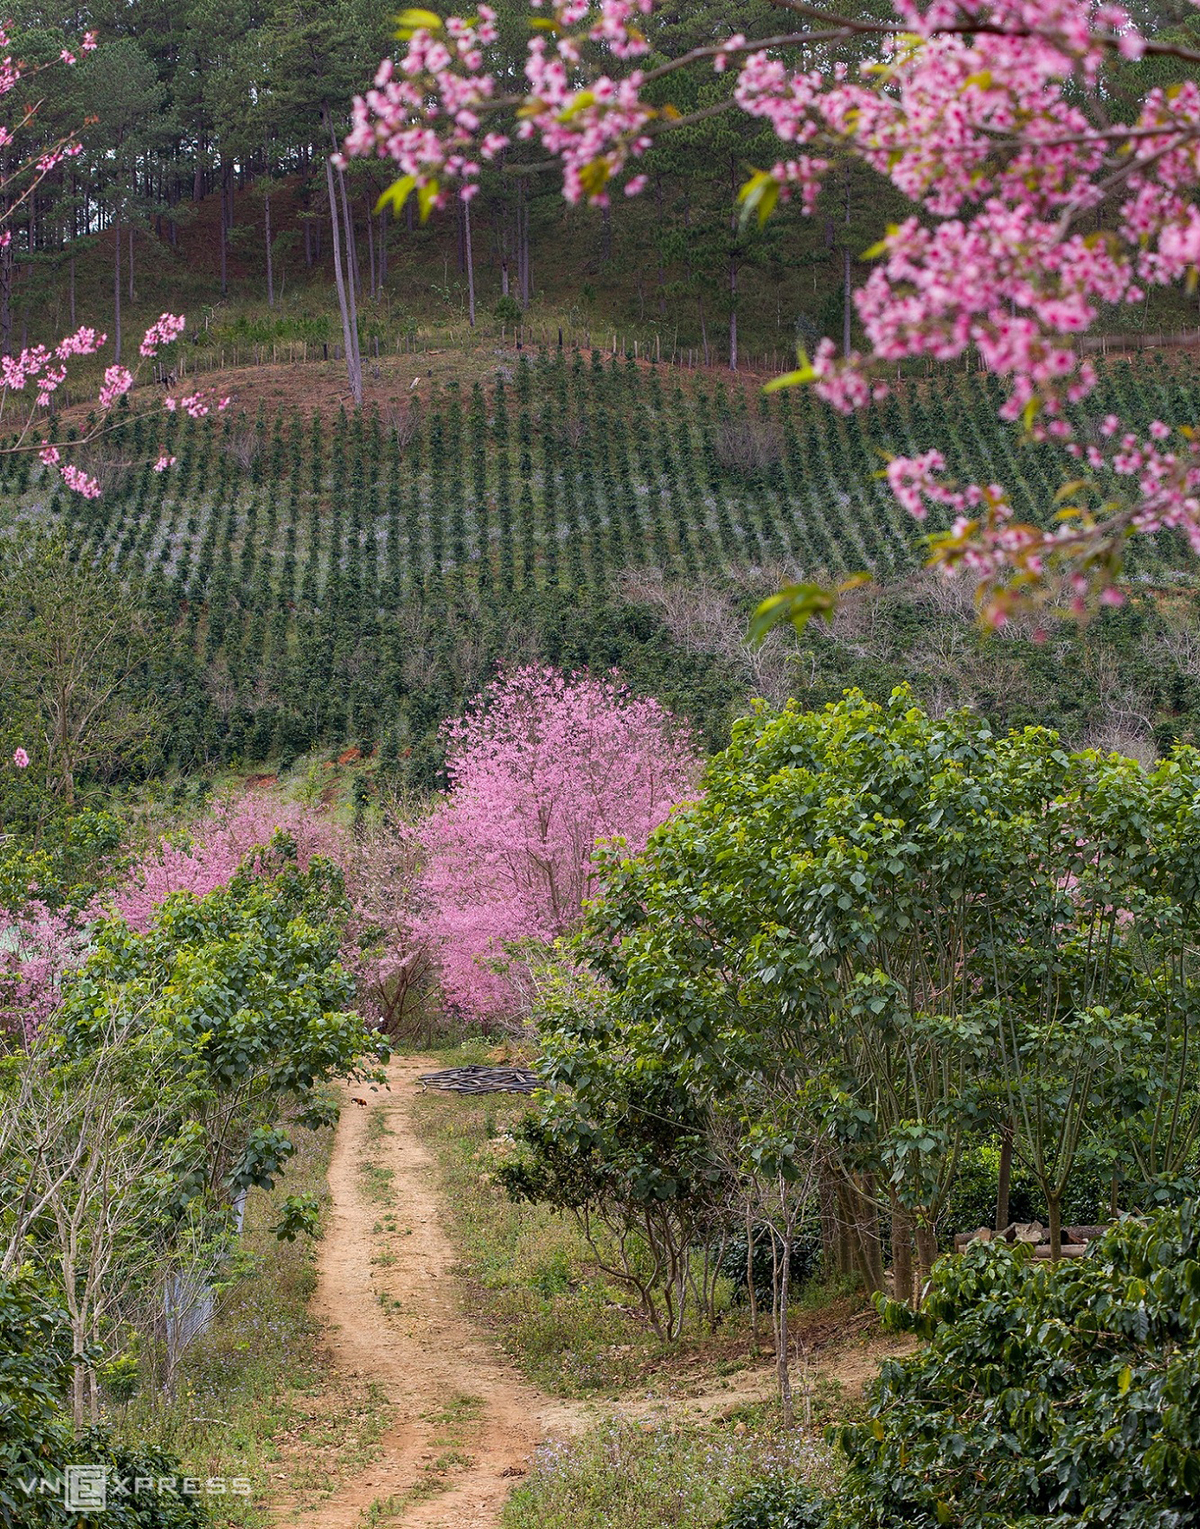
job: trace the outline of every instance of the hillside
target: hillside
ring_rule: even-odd
[[[173,721],[159,763],[283,768],[310,748],[355,746],[422,790],[437,780],[436,726],[481,686],[497,663],[541,659],[571,667],[613,668],[694,719],[711,748],[752,692],[824,702],[854,683],[877,695],[908,679],[931,705],[971,700],[1000,726],[1050,720],[1073,742],[1119,743],[1141,753],[1190,733],[1198,700],[1190,555],[1171,534],[1133,548],[1127,570],[1134,604],[1087,629],[1059,628],[1045,644],[1028,624],[992,640],[977,634],[968,595],[923,573],[919,530],[877,478],[886,454],[944,443],[952,472],[975,475],[982,465],[1017,488],[1019,510],[1036,520],[1054,500],[1050,448],[1023,445],[999,422],[987,381],[969,373],[903,385],[885,403],[847,421],[804,392],[764,396],[757,380],[554,347],[532,354],[495,346],[463,353],[444,348],[380,361],[376,397],[362,414],[328,407],[338,363],[292,361],[223,374],[236,402],[221,420],[178,423],[138,412],[147,390],[81,458],[105,488],[92,503],[49,487],[35,462],[8,458],[0,483],[22,519],[59,526],[78,555],[109,561],[177,637],[167,691]],[[789,575],[835,578],[863,570],[875,577],[827,630],[815,627],[797,650],[780,636],[756,655],[741,641],[752,604]],[[1116,407],[1132,419],[1192,417],[1199,393],[1186,362],[1159,359],[1140,367],[1113,362],[1087,409],[1097,417]],[[179,458],[170,473],[154,474],[148,460],[163,446]]]

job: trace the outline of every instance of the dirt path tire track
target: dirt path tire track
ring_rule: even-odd
[[[525,1382],[507,1365],[462,1309],[460,1288],[454,1279],[455,1249],[443,1224],[435,1163],[415,1128],[411,1106],[418,1076],[436,1066],[432,1059],[403,1057],[388,1066],[388,1092],[346,1088],[328,1175],[332,1204],[317,1260],[318,1283],[313,1308],[322,1325],[332,1364],[346,1377],[379,1387],[393,1418],[382,1438],[379,1457],[311,1509],[278,1509],[275,1529],[364,1529],[372,1504],[395,1498],[399,1511],[378,1517],[382,1529],[496,1529],[504,1501],[538,1442],[550,1436],[575,1436],[603,1417],[616,1415],[647,1424],[665,1420],[710,1420],[773,1395],[776,1381],[770,1365],[747,1370],[727,1381],[714,1377],[675,1395],[646,1392],[607,1404],[553,1399]],[[912,1342],[878,1334],[868,1342],[831,1343],[814,1358],[813,1377],[828,1376],[856,1393],[875,1374],[882,1357],[907,1352]],[[447,1445],[438,1415],[456,1398],[478,1398],[474,1418],[462,1428],[457,1460],[444,1473],[432,1469]],[[366,1160],[392,1173],[387,1206],[370,1198],[362,1166]],[[369,1123],[375,1110],[382,1107],[386,1132],[371,1140]],[[381,1228],[390,1210],[399,1231]]]
[[[329,1172],[332,1206],[318,1258],[318,1285],[314,1304],[336,1367],[379,1386],[395,1415],[382,1440],[382,1456],[317,1508],[278,1520],[301,1529],[355,1529],[373,1502],[395,1497],[404,1505],[397,1516],[384,1519],[390,1529],[487,1529],[498,1523],[499,1509],[537,1442],[551,1432],[576,1431],[581,1411],[541,1394],[512,1373],[461,1312],[452,1273],[456,1253],[441,1222],[432,1158],[414,1129],[410,1108],[416,1079],[434,1063],[402,1057],[388,1067],[389,1093],[346,1089]],[[431,1496],[429,1466],[443,1451],[436,1415],[455,1398],[478,1397],[477,1419],[465,1431],[460,1453],[471,1461],[448,1472]],[[365,1158],[392,1172],[390,1206],[374,1203],[366,1194],[361,1164]],[[368,1120],[376,1107],[383,1107],[388,1132],[368,1144]],[[372,1231],[391,1209],[401,1230],[396,1236]],[[371,1263],[384,1250],[395,1260],[385,1265]],[[369,1100],[367,1109],[354,1103],[353,1095]]]

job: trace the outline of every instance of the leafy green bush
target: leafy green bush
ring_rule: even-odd
[[[823,1529],[828,1521],[828,1505],[808,1488],[784,1476],[776,1476],[754,1486],[739,1498],[724,1523],[723,1529]]]
[[[1049,1266],[1020,1248],[983,1243],[938,1264],[925,1308],[918,1314],[889,1302],[884,1307],[886,1324],[929,1340],[914,1357],[885,1364],[867,1421],[835,1431],[850,1464],[844,1487],[831,1510],[830,1524],[852,1529],[890,1529],[897,1524],[964,1529],[1033,1529],[1033,1525],[1101,1525],[1111,1529],[1163,1529],[1200,1523],[1200,1228],[1196,1203],[1116,1226],[1083,1258]]]

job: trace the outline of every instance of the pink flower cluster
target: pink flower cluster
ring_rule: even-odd
[[[83,960],[88,942],[85,922],[49,908],[34,898],[15,915],[0,907],[0,1032],[18,1033],[27,1041],[38,1033],[58,1005],[64,975]]]
[[[334,822],[274,795],[258,793],[222,802],[185,842],[160,841],[132,871],[127,884],[112,896],[112,909],[137,930],[149,929],[158,906],[173,892],[186,891],[200,897],[228,883],[251,851],[267,846],[277,829],[285,831],[295,839],[300,865],[305,868],[316,854],[341,859],[345,850]]]
[[[232,399],[228,396],[217,398],[213,390],[207,389],[179,398],[169,396],[164,399],[164,407],[169,413],[182,409],[190,418],[199,419],[206,417],[214,407],[219,412],[223,412],[230,406]]]
[[[695,791],[700,769],[688,734],[653,700],[635,698],[613,681],[529,667],[495,680],[464,719],[447,724],[449,793],[418,831],[426,855],[420,886],[427,911],[420,932],[440,960],[443,991],[448,1004],[485,1021],[513,1014],[518,999],[510,976],[493,968],[513,941],[548,941],[571,929],[593,887],[592,853],[597,840],[619,835],[637,852],[675,804]]]
[[[182,334],[186,324],[185,317],[164,313],[145,333],[139,349],[143,357],[150,358],[157,354],[158,347],[170,344]]]

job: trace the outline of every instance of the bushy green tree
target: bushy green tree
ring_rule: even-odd
[[[303,872],[285,850],[275,876],[246,873],[203,898],[180,892],[167,898],[149,931],[138,934],[116,920],[99,928],[93,952],[65,995],[59,1023],[68,1048],[81,1055],[117,1019],[136,1019],[141,1029],[167,1037],[176,1057],[181,1172],[176,1188],[182,1203],[201,1195],[210,1203],[227,1204],[250,1186],[271,1188],[294,1149],[284,1118],[304,1128],[326,1124],[333,1117],[321,1087],[328,1079],[371,1070],[386,1050],[352,1009],[353,982],[338,960],[340,930],[347,908],[340,873],[330,862],[317,859]],[[279,1234],[294,1235],[296,1223],[311,1224],[314,1207],[288,1201]]]

